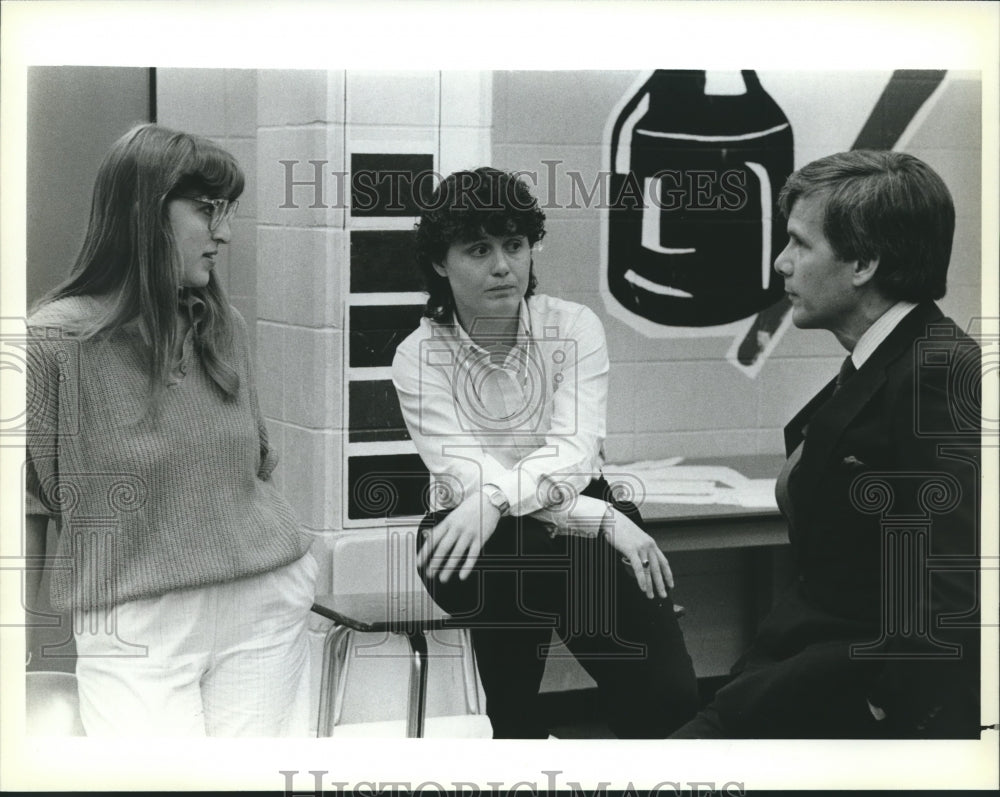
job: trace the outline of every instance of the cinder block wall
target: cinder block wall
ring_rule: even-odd
[[[157,121],[165,126],[210,137],[234,154],[246,174],[247,182],[232,223],[232,243],[223,250],[216,269],[231,299],[253,330],[257,316],[257,184],[256,173],[257,149],[256,72],[252,70],[159,69],[157,73]]]
[[[733,337],[649,337],[609,313],[601,295],[601,210],[578,197],[573,208],[569,172],[579,173],[585,186],[592,187],[605,164],[604,128],[616,102],[628,94],[640,72],[496,72],[494,78],[493,162],[497,167],[535,172],[542,205],[549,205],[543,250],[535,259],[540,291],[586,303],[602,317],[608,337],[611,362],[607,457],[617,463],[677,456],[692,457],[783,453],[782,428],[800,407],[835,374],[845,354],[830,332],[790,328],[753,379],[725,362]],[[913,124],[897,148],[923,158],[938,171],[954,195],[958,218],[947,295],[940,305],[961,327],[980,314],[981,121],[978,74],[950,74],[940,96]],[[822,156],[850,148],[892,73],[884,72],[760,72],[760,81],[786,114],[794,132],[795,168]],[[678,107],[674,115],[682,121],[685,109]]]
[[[202,70],[158,69],[159,122],[214,138],[236,154],[249,178],[233,228],[234,240],[220,268],[233,301],[256,331],[258,390],[271,435],[282,459],[276,474],[304,526],[316,534],[321,563],[320,590],[333,589],[358,573],[339,572],[329,553],[339,538],[379,522],[345,520],[351,491],[346,468],[353,456],[394,455],[408,450],[404,438],[353,435],[350,383],[376,385],[387,378],[385,365],[351,367],[351,307],[412,304],[421,300],[409,290],[352,294],[351,233],[411,229],[413,219],[352,217],[343,179],[355,154],[416,153],[429,156],[438,173],[485,164],[538,172],[540,201],[550,204],[548,171],[555,168],[556,184],[565,188],[566,171],[577,170],[590,185],[603,164],[603,134],[608,115],[638,76],[630,72],[509,72],[487,73]],[[598,208],[548,208],[548,234],[535,260],[541,290],[589,305],[601,316],[607,330],[612,365],[607,454],[612,463],[673,456],[695,457],[780,452],[782,424],[836,371],[843,354],[830,333],[789,329],[753,379],[725,362],[732,340],[722,337],[648,338],[607,311],[600,293],[601,244]],[[963,326],[980,314],[980,84],[977,74],[954,74],[932,107],[912,126],[900,148],[924,158],[939,170],[955,197],[959,217],[947,296],[941,306]],[[865,73],[760,73],[762,83],[786,112],[795,132],[795,166],[850,146],[890,73]],[[689,579],[689,618],[697,613],[700,637],[691,648],[699,667],[721,673],[741,649],[746,561],[734,552],[725,556],[689,555],[676,573],[681,586]],[[403,678],[398,640],[386,640],[354,660],[343,722],[402,717]],[[464,712],[456,661],[431,666],[429,714]],[[548,667],[544,688],[580,687],[588,681],[563,658]],[[322,622],[314,621],[314,659],[318,667]]]
[[[210,137],[234,152],[249,178],[233,226],[233,242],[218,268],[233,302],[255,332],[258,392],[271,439],[281,458],[274,476],[294,507],[303,526],[317,536],[314,550],[322,563],[317,590],[356,589],[365,582],[365,560],[352,550],[334,563],[332,552],[343,535],[376,534],[385,521],[361,519],[345,532],[346,464],[349,456],[377,456],[408,442],[369,442],[361,435],[351,443],[350,384],[384,381],[385,367],[349,368],[348,322],[351,306],[406,304],[413,296],[394,293],[390,284],[378,294],[351,292],[351,232],[412,230],[412,217],[351,217],[346,179],[354,155],[421,153],[436,172],[482,164],[489,159],[490,83],[488,74],[394,73],[326,71],[160,69],[157,74],[158,122]],[[361,652],[351,657],[351,673],[342,721],[352,722],[402,718],[405,705],[406,647],[400,639],[357,638]],[[431,642],[432,664],[428,695],[428,716],[465,713],[460,664],[449,633]],[[318,691],[321,643],[326,621],[313,617],[314,699]]]

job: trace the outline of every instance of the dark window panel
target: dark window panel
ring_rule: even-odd
[[[353,519],[365,519],[398,516],[422,516],[427,510],[429,475],[418,454],[404,455],[372,456],[356,456],[348,458],[348,518]]]
[[[433,170],[433,156],[429,154],[390,154],[356,153],[351,156],[351,215],[355,217],[411,217],[420,215],[420,207],[427,207],[435,185]]]
[[[349,441],[357,442],[409,440],[409,435],[405,427],[395,390],[391,380],[375,380],[373,381],[354,381],[349,384]]]
[[[422,305],[392,305],[388,306],[356,306],[350,308],[350,340],[349,363],[350,367],[379,367],[391,365],[397,347],[419,324],[424,309]]]
[[[410,230],[352,230],[350,236],[350,289],[352,293],[417,291],[424,290],[423,280],[416,262],[414,248],[414,233]]]

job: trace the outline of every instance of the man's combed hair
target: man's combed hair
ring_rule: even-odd
[[[944,296],[955,225],[955,211],[951,195],[940,176],[928,165],[912,155],[890,151],[856,150],[833,155],[811,162],[791,175],[779,195],[779,206],[787,219],[797,199],[817,195],[825,197],[824,234],[837,256],[843,260],[879,260],[874,283],[888,299],[918,302],[939,299]]]
[[[499,236],[514,234],[524,235],[532,247],[545,236],[544,215],[527,185],[514,174],[489,167],[481,167],[471,171],[458,171],[445,178],[435,190],[422,213],[416,228],[416,254],[429,296],[424,315],[439,322],[450,322],[453,316],[454,301],[448,279],[435,272],[434,263],[442,263],[452,243],[476,240],[484,234]],[[526,297],[532,296],[537,283],[532,266]]]

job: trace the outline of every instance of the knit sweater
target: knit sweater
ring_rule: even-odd
[[[97,300],[73,296],[46,305],[28,320],[27,513],[53,516],[60,528],[51,581],[51,598],[54,608],[91,610],[178,589],[218,583],[268,571],[297,560],[308,550],[310,539],[296,521],[292,509],[269,479],[276,462],[258,406],[245,322],[234,308],[233,352],[225,358],[239,373],[240,386],[235,399],[228,399],[212,381],[195,350],[193,327],[185,337],[181,362],[156,414],[147,413],[147,348],[136,323],[86,341],[69,334],[67,320],[93,317]]]

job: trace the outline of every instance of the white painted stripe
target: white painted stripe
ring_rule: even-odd
[[[654,131],[642,129],[636,129],[636,133],[659,138],[713,142],[721,142],[749,140],[766,136],[789,127],[789,123],[785,123],[768,129],[738,135],[716,136]]]
[[[762,241],[761,284],[762,290],[767,290],[770,284],[772,270],[771,266],[772,208],[773,201],[772,188],[769,176],[766,170],[761,164],[753,162],[746,162],[747,167],[751,169],[758,178],[760,186],[760,200],[762,211]]]
[[[354,306],[384,306],[407,305],[425,305],[429,294],[422,291],[410,292],[360,293],[352,293],[349,297],[349,305]]]
[[[384,366],[382,367],[349,367],[347,370],[347,375],[350,382],[387,380],[391,379],[391,366]]]
[[[685,291],[653,282],[640,276],[630,269],[624,275],[625,279],[642,288],[650,292],[662,295],[674,296],[682,298],[693,298],[693,295]]]
[[[660,243],[660,230],[662,218],[662,178],[656,178],[646,177],[644,183],[643,211],[641,226],[641,245],[648,250],[666,254],[692,254],[697,250],[694,248],[677,248],[663,247]]]
[[[652,249],[660,253],[680,255],[678,254],[692,254],[696,253],[697,249],[692,247],[688,248],[677,248],[663,247],[657,244],[655,246],[646,247],[646,246],[645,239],[643,243],[644,247]]]
[[[399,216],[401,217],[373,215],[369,216],[352,216],[349,207],[346,214],[346,229],[389,230],[413,230],[415,224],[419,221],[419,217]]]
[[[399,441],[357,442],[348,442],[345,447],[346,457],[367,456],[384,456],[413,454],[417,453],[414,443],[410,440],[403,440]]]

